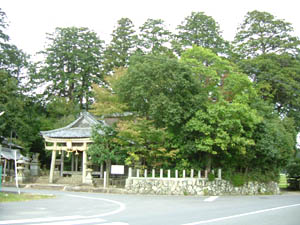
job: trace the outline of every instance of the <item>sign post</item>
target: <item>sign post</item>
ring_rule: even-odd
[[[20,195],[20,191],[18,183],[18,179],[17,166],[17,155],[16,157],[17,153],[17,150],[14,151],[15,155],[15,172],[16,186],[18,190],[18,194]]]

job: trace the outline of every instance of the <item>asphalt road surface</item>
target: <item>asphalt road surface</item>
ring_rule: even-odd
[[[66,224],[132,225],[196,225],[200,224],[219,225],[300,225],[300,194],[286,194],[274,196],[215,196],[211,197],[181,196],[161,196],[139,195],[126,195],[108,194],[69,192],[51,191],[27,189],[21,189],[21,192],[29,192],[47,194],[54,194],[57,198],[22,202],[0,203],[0,224],[43,224],[47,225]],[[17,191],[13,188],[2,188],[2,191]]]

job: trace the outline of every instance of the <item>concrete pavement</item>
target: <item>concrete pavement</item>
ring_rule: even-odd
[[[6,225],[9,220],[16,220],[17,224],[46,224],[50,225],[57,224],[110,224],[151,225],[155,224],[168,225],[186,225],[209,224],[217,225],[221,224],[254,225],[252,224],[267,225],[298,225],[300,220],[300,194],[288,194],[273,196],[224,196],[211,198],[209,197],[187,196],[160,196],[138,195],[111,194],[47,190],[25,189],[21,189],[21,191],[50,194],[55,194],[57,197],[53,199],[47,199],[29,202],[5,203],[0,203],[0,225],[2,220]],[[5,188],[5,190],[15,191],[15,188]]]

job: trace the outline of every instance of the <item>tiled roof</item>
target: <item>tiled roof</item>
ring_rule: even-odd
[[[26,161],[30,161],[30,159],[26,157],[21,154],[19,149],[12,149],[4,147],[2,147],[1,152],[1,157],[2,157],[9,160],[14,160],[15,158],[15,151],[16,153],[16,158],[17,160],[22,159],[24,159]]]
[[[93,127],[101,123],[106,123],[103,121],[99,121],[91,114],[87,112],[82,112],[78,118],[73,122],[65,127],[48,131],[41,131],[41,133],[43,137],[57,138],[88,138],[92,136],[92,131]],[[101,134],[103,132],[99,131],[100,135]]]

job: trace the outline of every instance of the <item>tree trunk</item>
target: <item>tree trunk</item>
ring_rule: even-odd
[[[212,155],[209,153],[207,153],[206,156],[206,169],[208,172],[208,174],[211,170],[212,159]]]

